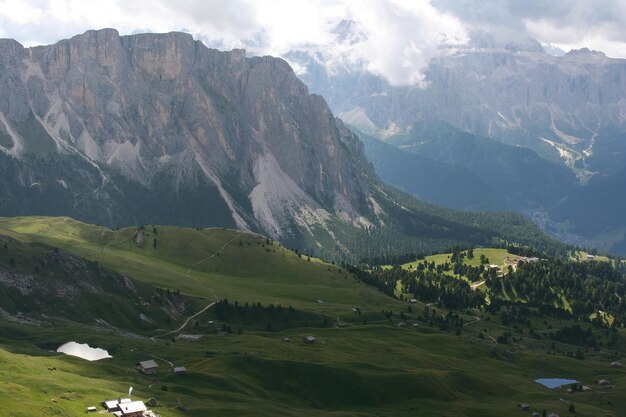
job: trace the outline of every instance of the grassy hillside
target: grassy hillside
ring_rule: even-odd
[[[173,227],[147,226],[143,228],[128,228],[115,231],[102,227],[85,224],[68,218],[27,217],[0,219],[0,232],[26,242],[42,242],[68,251],[126,274],[135,279],[152,285],[211,300],[227,298],[232,301],[290,306],[319,313],[352,317],[352,308],[359,306],[377,310],[393,307],[395,301],[355,280],[341,267],[324,263],[312,258],[301,256],[261,236],[224,229],[196,229]]]
[[[25,245],[46,244],[82,256],[146,284],[164,288],[195,300],[195,311],[217,298],[229,298],[195,317],[183,331],[166,334],[181,323],[183,318],[160,330],[144,330],[129,334],[104,332],[96,325],[51,318],[43,327],[0,320],[0,416],[82,416],[86,407],[125,394],[131,385],[135,399],[155,398],[161,405],[153,409],[163,416],[325,416],[342,417],[458,416],[465,417],[513,415],[519,402],[530,402],[533,411],[547,410],[568,416],[568,401],[575,404],[577,417],[620,416],[626,413],[626,372],[609,368],[609,361],[624,358],[620,349],[586,350],[584,360],[573,359],[577,347],[545,337],[531,337],[527,325],[504,324],[499,314],[477,309],[461,312],[404,303],[363,284],[340,267],[299,255],[259,236],[221,229],[200,230],[171,227],[149,226],[115,231],[62,218],[38,218],[0,219],[0,233]],[[93,362],[53,353],[54,347],[71,340],[106,349],[114,358]],[[575,378],[593,389],[589,392],[567,395],[564,389],[549,390],[532,381],[541,377]],[[531,317],[532,325],[546,333],[572,323],[566,319]],[[160,366],[156,378],[143,376],[134,369],[135,362],[154,358]],[[457,336],[438,329],[460,316],[464,321]],[[169,363],[187,367],[187,375],[171,375]],[[593,382],[602,377],[610,380],[614,388],[603,388]],[[625,333],[619,329],[617,347],[626,345]],[[314,344],[305,344],[301,338],[311,335],[317,337]],[[495,343],[502,334],[513,334],[506,343]],[[485,252],[493,262],[505,253]],[[609,338],[599,331],[593,330],[603,342]]]
[[[494,248],[475,248],[473,251],[473,258],[464,257],[462,263],[469,266],[477,267],[481,265],[497,265],[501,270],[505,270],[510,265],[514,265],[523,257],[509,253],[506,249]],[[429,264],[432,263],[436,266],[447,263],[451,264],[452,253],[444,253],[427,256],[422,259],[406,263],[400,266],[405,269],[416,269],[420,263],[425,261]],[[450,271],[443,271],[449,275],[455,275]],[[481,263],[481,256],[484,256],[485,262]]]
[[[378,324],[324,329],[298,328],[278,333],[256,332],[223,336],[206,334],[199,341],[131,339],[73,330],[44,330],[43,334],[23,336],[17,340],[0,338],[0,342],[18,354],[0,348],[0,396],[3,406],[1,416],[54,415],[79,416],[85,407],[122,395],[133,385],[136,399],[156,398],[162,406],[155,409],[163,415],[180,416],[185,414],[173,408],[182,403],[190,416],[268,416],[273,415],[304,416],[497,416],[514,414],[518,402],[531,402],[534,411],[545,409],[566,415],[568,405],[559,400],[564,398],[575,403],[578,416],[621,416],[625,411],[626,376],[623,371],[610,369],[607,358],[599,357],[582,361],[519,346],[495,345],[471,335],[456,337],[439,333],[427,327],[405,328]],[[47,353],[29,343],[40,338],[88,339],[91,344],[109,349],[114,358],[93,362]],[[533,382],[538,377],[562,377],[576,379],[592,387],[593,391],[568,396],[563,389],[549,390]],[[142,376],[133,369],[135,361],[158,356],[159,372],[155,380]],[[172,376],[167,361],[188,367],[188,375]],[[300,337],[313,333],[319,341],[313,345],[302,344]],[[609,379],[616,388],[602,388],[593,382],[599,378]],[[292,339],[287,343],[281,341],[285,336]]]
[[[102,267],[98,262],[92,262],[58,249],[39,243],[24,243],[7,236],[0,235],[0,306],[3,316],[17,322],[36,324],[48,318],[53,318],[93,324],[103,320],[112,328],[119,327],[133,331],[144,331],[153,330],[183,316],[193,303],[183,297],[159,292],[153,286],[138,282],[107,268]]]

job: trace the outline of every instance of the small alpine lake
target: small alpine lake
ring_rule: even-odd
[[[56,351],[59,353],[63,353],[72,356],[76,356],[89,361],[95,361],[107,358],[113,358],[106,350],[99,348],[94,348],[85,343],[83,344],[71,341],[64,344],[58,347]]]
[[[535,383],[536,382],[550,389],[558,388],[559,387],[570,384],[579,383],[579,381],[570,379],[558,378],[538,378],[540,379],[535,379]]]

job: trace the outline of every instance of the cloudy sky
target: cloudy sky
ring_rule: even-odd
[[[358,63],[396,85],[420,83],[424,68],[431,57],[440,52],[443,46],[464,45],[474,31],[487,31],[502,39],[519,39],[530,37],[565,50],[583,47],[604,51],[609,56],[626,57],[626,0],[332,0],[89,0],[0,0],[0,37],[13,38],[28,46],[52,43],[90,29],[113,27],[122,33],[184,31],[192,34],[207,45],[222,48],[244,47],[252,54],[282,55],[291,50],[322,51],[331,62],[342,64]],[[348,37],[337,31],[339,23],[346,20],[353,21]]]

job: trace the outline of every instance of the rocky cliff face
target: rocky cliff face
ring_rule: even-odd
[[[178,206],[182,214],[194,204],[194,212],[178,222],[196,225],[219,225],[259,231],[284,240],[314,226],[326,227],[326,223],[335,218],[357,227],[370,226],[370,189],[357,139],[337,122],[322,97],[310,94],[285,61],[268,57],[247,59],[243,50],[225,52],[209,49],[188,35],[180,33],[121,36],[113,29],[88,32],[50,46],[27,48],[12,40],[0,40],[0,151],[17,159],[7,160],[17,181],[4,180],[4,188],[23,198],[25,202],[40,201],[32,193],[64,194],[71,202],[58,201],[80,211],[86,188],[108,208],[89,220],[112,224],[152,221],[168,223],[166,214],[158,215],[165,205]],[[44,171],[42,161],[71,160],[72,169],[63,170],[56,166]],[[22,214],[17,206],[5,214]]]
[[[603,53],[582,49],[558,58],[544,53],[540,46],[522,48],[473,42],[465,49],[452,51],[431,61],[426,74],[427,87],[391,87],[380,77],[357,71],[335,71],[330,73],[318,62],[323,62],[323,57],[315,59],[301,53],[292,54],[289,59],[307,68],[302,77],[312,90],[326,97],[331,108],[347,121],[373,133],[385,136],[409,132],[415,122],[442,121],[478,136],[489,137],[512,145],[529,147],[546,158],[564,163],[585,178],[598,172],[616,172],[621,168],[604,149],[603,144],[626,132],[626,60],[608,58]],[[624,153],[625,145],[612,143],[613,151]]]

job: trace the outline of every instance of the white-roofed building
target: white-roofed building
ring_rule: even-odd
[[[110,412],[114,411],[118,409],[119,400],[115,399],[117,400],[113,400],[105,401],[103,404],[105,409]]]
[[[147,408],[143,402],[144,401],[134,401],[126,403],[119,404],[119,409],[122,417],[142,417],[144,412],[147,411]]]
[[[118,398],[118,399],[106,401],[102,404],[107,411],[116,417],[142,417],[152,415],[147,408],[143,401],[133,401],[129,398]]]

